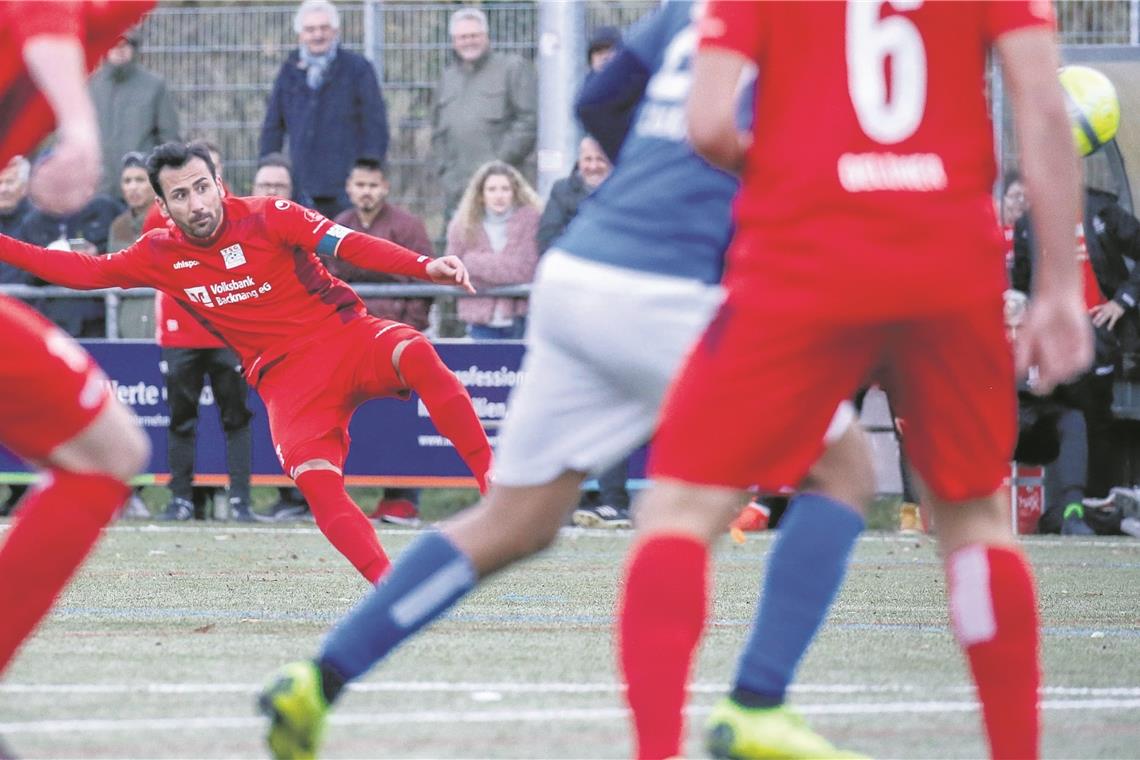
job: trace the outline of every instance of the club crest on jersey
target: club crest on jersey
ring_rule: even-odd
[[[240,244],[235,244],[220,250],[226,269],[233,269],[246,263],[246,258]]]
[[[208,307],[213,307],[214,303],[206,287],[204,286],[197,286],[199,287],[185,288],[184,291],[191,302],[200,303]]]

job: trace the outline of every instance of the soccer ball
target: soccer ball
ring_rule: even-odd
[[[1060,68],[1059,77],[1065,93],[1066,104],[1072,127],[1073,138],[1078,152],[1082,157],[1090,155],[1116,136],[1120,120],[1120,105],[1115,88],[1110,80],[1102,72],[1085,66],[1072,65]]]

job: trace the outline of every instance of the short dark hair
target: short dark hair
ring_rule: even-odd
[[[177,169],[185,166],[188,161],[194,158],[198,158],[204,161],[211,177],[216,177],[216,168],[205,144],[198,142],[191,143],[169,142],[155,147],[147,158],[146,167],[151,185],[158,197],[165,199],[164,193],[159,181],[159,174],[161,170],[168,167]]]
[[[279,167],[284,168],[292,175],[293,166],[291,161],[287,155],[281,152],[271,152],[261,157],[256,165],[258,170],[264,167]]]
[[[121,160],[120,171],[124,171],[129,168],[141,168],[146,169],[147,153],[140,151],[130,151],[123,155]]]
[[[211,153],[221,156],[222,152],[218,144],[211,140],[206,138],[200,138],[190,141],[190,144],[195,145],[200,145],[206,148]]]
[[[351,169],[360,169],[368,171],[378,171],[385,174],[387,170],[386,163],[383,159],[375,156],[366,155],[356,158]]]
[[[1009,186],[1015,183],[1020,183],[1024,184],[1022,176],[1018,170],[1014,169],[1006,172],[1003,177],[1002,184],[1002,190],[1003,194],[1007,190]]]

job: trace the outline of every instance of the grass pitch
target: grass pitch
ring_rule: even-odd
[[[283,662],[313,654],[326,628],[367,591],[366,585],[313,527],[206,525],[114,526],[70,589],[0,682],[0,735],[20,757],[147,758],[262,757],[263,720],[253,713],[253,697],[268,674]],[[620,758],[630,756],[629,731],[615,672],[611,630],[616,588],[630,533],[567,529],[556,548],[493,579],[460,604],[448,617],[402,647],[339,702],[327,733],[326,757]],[[802,666],[792,699],[816,728],[838,744],[879,757],[966,758],[985,756],[978,713],[964,664],[946,626],[944,583],[932,541],[872,533],[860,542],[847,583],[817,643]],[[1025,542],[1037,572],[1043,617],[1045,757],[1058,758],[1140,757],[1140,540],[1029,538]],[[757,536],[738,546],[723,541],[717,553],[715,604],[692,684],[687,756],[704,756],[699,729],[709,707],[723,692],[748,627],[771,536]],[[382,529],[381,541],[395,557],[416,532]]]

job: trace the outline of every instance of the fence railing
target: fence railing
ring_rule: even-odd
[[[221,146],[229,184],[237,193],[249,192],[257,158],[257,144],[268,95],[279,65],[296,44],[291,22],[298,3],[250,2],[194,3],[164,2],[144,21],[140,62],[164,77],[174,97],[185,138],[209,137]],[[361,0],[337,3],[342,23],[342,45],[371,57],[380,75],[392,133],[389,154],[392,201],[423,217],[437,240],[443,228],[442,203],[430,157],[430,109],[434,86],[451,55],[446,20],[461,2],[399,2]],[[1061,42],[1075,45],[1140,44],[1140,0],[1060,0],[1055,3]],[[487,12],[494,47],[534,59],[537,33],[537,1],[475,3]],[[602,24],[625,27],[657,7],[658,0],[585,1],[586,34]],[[358,291],[372,295],[442,295],[438,292],[370,290],[374,288],[432,288],[428,286],[360,286]],[[68,297],[58,291],[37,290],[34,297]]]
[[[106,324],[106,339],[119,339],[118,324],[119,308],[123,300],[145,298],[153,298],[157,291],[151,288],[132,288],[128,289],[110,288],[77,291],[65,287],[48,285],[40,286],[17,284],[0,284],[0,294],[19,299],[35,300],[42,299],[87,299],[98,297],[103,299]],[[452,286],[429,284],[412,284],[348,283],[363,298],[437,298],[447,302],[454,298],[477,297],[509,297],[528,298],[532,287],[528,284],[501,286],[485,289],[476,294],[471,294]],[[460,325],[456,324],[437,324],[432,332],[455,336],[461,333]],[[444,314],[443,319],[451,318]]]

